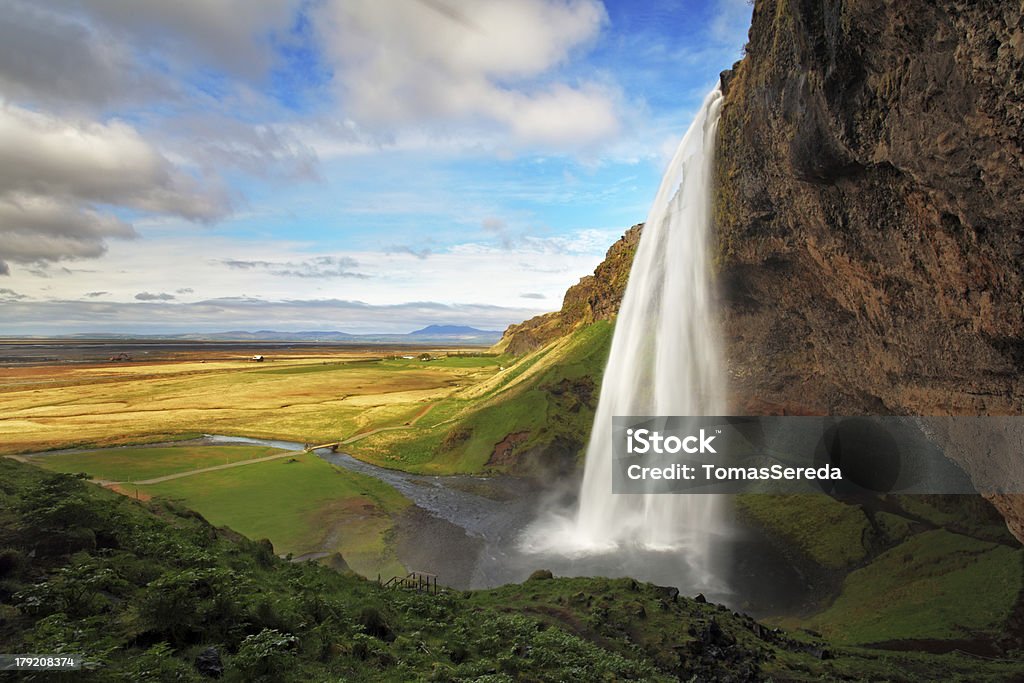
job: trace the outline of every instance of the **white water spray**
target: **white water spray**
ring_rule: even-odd
[[[642,232],[617,320],[586,457],[584,476],[575,519],[563,519],[556,529],[549,523],[534,528],[524,542],[524,549],[545,552],[558,550],[575,555],[598,554],[632,549],[677,551],[684,556],[697,582],[713,583],[715,575],[710,564],[712,538],[725,531],[721,500],[717,495],[612,494],[612,416],[717,415],[725,414],[725,379],[719,352],[717,328],[712,308],[712,275],[709,263],[714,146],[722,96],[718,87],[709,95],[679,145],[664,176]]]

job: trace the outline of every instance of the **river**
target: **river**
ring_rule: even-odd
[[[714,581],[700,580],[681,552],[649,550],[640,546],[612,552],[579,554],[567,549],[532,550],[523,543],[524,532],[542,515],[549,516],[574,509],[578,480],[539,483],[534,480],[511,476],[453,475],[441,476],[421,475],[380,467],[328,449],[318,449],[313,453],[333,465],[380,480],[397,490],[413,504],[397,522],[393,541],[398,558],[408,569],[437,574],[440,582],[454,588],[489,588],[526,579],[536,569],[548,569],[558,576],[632,577],[642,581],[678,587],[685,596],[702,593],[709,599],[757,615],[795,612],[813,598],[813,589],[798,567],[786,559],[777,546],[755,531],[737,525],[709,546],[717,566],[728,567],[728,575],[716,576]],[[201,441],[210,445],[240,443],[293,451],[303,450],[304,444],[286,441],[215,435],[208,435]],[[42,456],[84,450],[71,449],[25,455]],[[181,446],[182,441],[154,445]]]
[[[380,467],[322,448],[314,453],[334,465],[379,479],[403,494],[416,508],[401,535],[398,556],[411,569],[437,574],[442,582],[457,588],[486,588],[526,579],[535,569],[550,569],[555,575],[625,577],[679,587],[684,594],[704,593],[707,598],[760,614],[791,611],[807,600],[810,588],[801,574],[772,544],[752,530],[735,527],[711,546],[718,566],[730,568],[729,574],[713,582],[699,581],[681,553],[637,548],[603,554],[574,554],[555,551],[533,552],[522,548],[522,534],[541,514],[560,507],[571,510],[574,501],[569,498],[579,482],[569,481],[541,486],[533,480],[509,476],[421,475]],[[208,436],[212,443],[246,443],[290,450],[302,450],[303,443],[221,436]]]

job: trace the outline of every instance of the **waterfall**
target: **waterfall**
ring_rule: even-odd
[[[725,383],[713,304],[712,272],[709,261],[714,147],[722,95],[718,86],[708,95],[677,149],[664,176],[642,232],[618,316],[586,456],[585,469],[575,517],[562,518],[561,524],[535,529],[523,548],[549,552],[557,548],[568,554],[609,553],[624,551],[673,551],[683,556],[695,582],[713,582],[714,573],[709,565],[714,536],[725,531],[722,501],[716,495],[612,494],[612,416],[725,415]]]

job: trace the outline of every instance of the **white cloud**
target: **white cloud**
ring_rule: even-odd
[[[97,257],[105,253],[107,239],[136,236],[125,215],[147,213],[209,223],[227,216],[232,203],[222,177],[232,167],[254,175],[308,179],[317,177],[317,157],[283,126],[239,119],[239,112],[259,111],[273,117],[278,111],[266,95],[245,81],[262,81],[279,55],[276,48],[287,42],[300,0],[177,0],[170,2],[128,0],[6,0],[0,19],[0,257],[0,275],[10,274],[9,262],[39,265],[48,261]],[[227,76],[216,94],[196,85],[220,72]],[[111,110],[133,120],[110,118]]]
[[[194,229],[191,234],[174,237],[172,232],[146,240],[111,242],[100,273],[51,267],[42,278],[17,268],[3,284],[39,301],[80,299],[84,292],[105,292],[103,302],[133,303],[136,293],[174,293],[180,303],[189,303],[228,296],[259,296],[266,300],[283,301],[315,298],[355,300],[382,307],[425,298],[445,304],[493,305],[513,309],[557,306],[566,288],[576,282],[581,275],[592,271],[621,230],[582,231],[571,236],[527,239],[518,243],[510,250],[482,243],[467,243],[434,252],[425,260],[409,252],[359,251],[310,254],[306,243],[275,241],[241,240]],[[340,271],[361,273],[367,277],[330,276]],[[543,299],[526,303],[523,292],[540,295]],[[285,272],[308,275],[324,272],[310,277],[273,276]],[[197,254],[210,254],[210,258],[196,258]],[[231,268],[225,261],[240,265]]]
[[[253,270],[276,276],[313,279],[338,278],[349,278],[366,279],[366,275],[352,269],[359,267],[359,263],[354,259],[346,256],[337,257],[329,256],[316,256],[297,261],[280,261],[224,259],[215,262],[236,270]]]
[[[125,45],[97,32],[95,28],[75,17],[48,10],[40,4],[11,0],[5,3],[0,21],[0,88],[7,97],[58,105],[71,104],[97,107],[128,99],[133,95],[151,94],[164,90],[168,85],[157,74],[143,75]],[[60,3],[61,9],[66,9],[66,3]]]
[[[6,196],[0,195],[0,257],[14,262],[31,263],[60,260],[66,258],[94,258],[105,252],[105,238],[133,238],[136,234],[132,226],[113,216],[101,214],[91,209],[78,207],[43,196],[12,194]]]
[[[456,3],[449,0],[421,0],[417,2],[380,2],[376,0],[331,0],[325,3],[317,21],[322,45],[333,62],[343,110],[363,129],[391,130],[409,124],[435,125],[441,132],[445,125],[498,124],[518,143],[539,143],[571,147],[601,140],[617,132],[616,95],[597,83],[572,84],[550,80],[555,70],[569,59],[571,52],[595,39],[607,18],[602,4],[593,0],[482,0],[472,3]]]
[[[181,161],[197,165],[214,173],[233,168],[256,177],[307,180],[319,180],[320,172],[318,155],[308,142],[304,140],[291,125],[245,122],[224,114],[207,112],[179,116],[164,125],[162,132],[184,153]],[[265,100],[241,105],[247,109],[272,112],[273,108]]]
[[[274,34],[288,31],[300,0],[149,0],[42,0],[47,4],[64,12],[75,7],[93,20],[106,25],[123,40],[149,50],[159,49],[167,61],[218,68],[234,75],[249,79],[261,79],[272,65],[274,54],[271,38]]]
[[[174,295],[167,293],[138,292],[134,297],[137,301],[171,301],[176,298]]]
[[[108,123],[70,120],[35,112],[9,104],[0,107],[0,194],[23,193],[125,206],[142,210],[179,215],[191,220],[213,220],[224,215],[228,207],[226,194],[217,188],[210,188],[174,166],[130,125],[116,120]]]
[[[204,183],[173,165],[129,124],[117,121],[102,123],[60,118],[4,103],[0,111],[0,260],[23,263],[37,263],[72,258],[94,258],[104,253],[107,238],[131,238],[137,236],[131,225],[115,215],[97,210],[96,205],[121,207],[148,212],[177,215],[193,221],[212,221],[226,214],[229,206],[227,195],[216,183]]]

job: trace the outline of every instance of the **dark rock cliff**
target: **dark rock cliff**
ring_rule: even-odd
[[[569,333],[580,326],[599,320],[610,320],[616,315],[622,298],[642,226],[638,224],[627,230],[623,236],[610,247],[604,260],[597,266],[593,275],[586,276],[567,290],[560,310],[534,317],[522,323],[509,326],[497,348],[516,355],[525,354]]]
[[[722,77],[726,95],[720,127],[717,201],[718,253],[736,413],[1024,414],[1024,32],[1024,3],[1012,2],[840,0],[759,0],[755,5],[746,57]],[[1011,520],[1024,509],[1024,502],[995,501]]]

